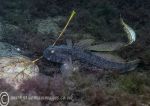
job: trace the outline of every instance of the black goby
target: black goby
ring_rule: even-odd
[[[95,67],[102,69],[111,70],[119,70],[120,72],[124,72],[133,70],[137,67],[139,60],[136,60],[127,62],[123,62],[111,61],[107,59],[106,59],[103,57],[98,56],[89,51],[84,50],[74,47],[71,48],[65,45],[62,45],[58,46],[50,46],[46,49],[45,50],[43,54],[45,58],[49,61],[58,63],[62,63],[62,64],[68,61],[70,61],[70,57],[72,60],[73,61],[77,60],[84,64]]]

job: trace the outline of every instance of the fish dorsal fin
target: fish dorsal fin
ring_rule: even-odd
[[[72,48],[73,44],[71,39],[66,39],[67,46],[70,48]]]
[[[87,49],[88,47],[92,45],[92,43],[96,40],[92,39],[83,39],[85,40],[80,40],[79,42],[74,44],[74,47],[83,49]]]
[[[121,58],[121,57],[114,53],[102,52],[92,52],[93,54],[102,58],[104,58],[110,61],[119,62],[125,62],[125,60]]]
[[[119,49],[125,46],[125,43],[121,42],[105,42],[107,43],[102,43],[97,45],[89,46],[88,49],[89,50],[93,51],[106,52],[114,51]]]

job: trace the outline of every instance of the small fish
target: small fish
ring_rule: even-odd
[[[79,47],[74,46],[71,48],[66,45],[62,45],[58,46],[50,46],[46,49],[45,50],[43,54],[43,55],[48,61],[64,64],[68,62],[68,60],[69,62],[71,57],[72,61],[80,61],[80,63],[85,64],[87,66],[92,67],[96,67],[100,69],[113,70],[119,70],[120,72],[124,72],[134,70],[136,67],[139,61],[137,60],[132,61],[128,62],[116,61],[110,60],[106,58],[102,57],[104,56],[99,56],[87,50],[79,48]]]
[[[134,30],[124,22],[122,18],[120,19],[122,26],[123,24],[123,28],[124,30],[127,34],[129,40],[128,44],[133,44],[131,43],[135,42],[136,38],[136,34]]]

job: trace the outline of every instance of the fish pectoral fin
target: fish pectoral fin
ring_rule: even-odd
[[[70,48],[72,48],[73,44],[71,39],[66,39],[67,46]]]

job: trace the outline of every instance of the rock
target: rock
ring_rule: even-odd
[[[23,32],[23,30],[17,26],[9,24],[4,24],[0,22],[0,39],[7,38],[9,35],[9,37],[13,37],[14,34],[15,36]]]
[[[53,38],[58,37],[59,34],[61,30],[62,30],[66,23],[68,18],[60,16],[56,16],[58,17],[49,17],[46,19],[36,20],[35,23],[36,26],[34,27],[37,27],[37,33],[39,33],[45,35],[50,34],[48,35],[55,37]],[[75,39],[86,38],[84,39],[89,38],[94,38],[94,37],[90,35],[92,34],[87,33],[83,32],[85,33],[73,33],[71,29],[70,28],[66,28],[68,29],[66,30],[64,36],[67,38]],[[58,26],[62,26],[61,28]]]
[[[27,80],[36,76],[39,74],[39,70],[38,66],[33,63],[32,62],[29,58],[22,56],[12,56],[10,57],[0,57],[0,79],[4,79],[6,82],[7,83],[11,85],[13,87],[15,88],[13,89],[18,89],[20,85],[21,85],[24,80]]]
[[[24,80],[28,80],[26,79],[31,78],[37,75],[38,75],[39,71],[38,66],[34,65],[30,59],[26,57],[22,56],[21,55],[16,47],[15,47],[10,44],[4,42],[0,42],[0,81],[1,79],[6,80],[4,81],[15,89],[19,89],[18,88],[23,81]]]
[[[57,16],[53,18],[53,21],[59,25],[60,24],[66,21],[66,18],[62,16]]]
[[[55,18],[50,17],[49,18],[40,20],[36,20],[37,26],[37,32],[43,34],[50,34],[56,37],[57,37],[59,33],[61,30],[61,28],[59,28],[59,22],[64,20],[64,18],[62,17],[53,17]]]
[[[0,42],[0,56],[9,56],[16,55],[20,55],[18,51],[17,52],[17,48],[16,48],[10,44],[2,42]]]

